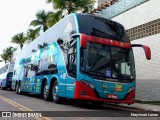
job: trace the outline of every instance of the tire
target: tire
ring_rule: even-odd
[[[43,94],[41,95],[43,95],[43,99],[47,101],[49,100],[49,89],[47,81],[46,81],[43,86],[43,92],[42,90]]]
[[[20,95],[22,95],[23,92],[21,90],[21,83],[19,83],[18,85],[17,83],[16,89],[16,93]]]
[[[6,89],[2,86],[2,82],[0,88],[2,90]]]
[[[62,98],[58,96],[58,83],[59,82],[55,81],[52,88],[52,98],[53,102],[57,104],[61,103],[62,99]]]
[[[15,88],[16,94],[18,94],[18,85],[17,83]]]

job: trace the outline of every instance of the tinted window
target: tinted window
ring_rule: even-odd
[[[77,46],[76,42],[69,48],[68,53],[68,64],[67,69],[70,76],[75,77],[76,77],[76,73],[77,59]]]
[[[69,61],[69,53],[71,58],[72,56],[72,58],[76,55],[76,46],[74,46],[70,47],[72,46],[70,45],[74,43],[72,42],[77,40],[75,39],[76,40],[72,39],[71,35],[75,33],[76,33],[76,27],[75,20],[73,16],[70,17],[66,18],[64,22],[63,20],[62,22],[59,27],[60,27],[60,29],[62,28],[64,29],[60,31],[59,29],[59,31],[60,35],[59,40],[58,38],[57,42],[61,49],[62,50],[66,65],[67,70],[70,76],[74,77],[74,75],[70,74],[71,72],[67,69],[69,69],[68,65]],[[75,63],[71,65],[74,66],[72,70],[75,69]],[[73,61],[76,62],[76,61],[77,60]],[[75,51],[73,51],[74,49]]]
[[[56,62],[53,55],[49,56],[48,54],[49,50],[47,48],[49,47],[47,47],[43,49],[41,54],[41,58],[43,58],[39,60],[39,70],[44,70],[53,69],[57,67]]]
[[[100,79],[113,78],[133,79],[135,79],[135,70],[134,65],[133,54],[132,49],[128,49],[118,48],[100,44],[94,43],[88,43],[88,45],[87,49],[81,49],[81,71],[87,73],[91,75],[93,75],[93,77],[97,77]],[[101,77],[98,77],[99,75]]]
[[[13,72],[9,72],[7,75],[7,79],[12,80]]]
[[[30,69],[30,67],[28,70],[27,77],[31,77],[35,76],[35,71]]]
[[[29,69],[27,64],[25,65],[24,66],[24,77],[27,77],[28,75],[28,71]]]
[[[60,35],[58,36],[60,36],[58,40],[57,41],[57,42],[60,46],[63,51],[63,52],[67,49],[69,48],[71,39],[71,35],[75,33],[76,33],[76,28],[75,21],[73,16],[70,17],[65,19],[66,20],[61,22],[63,23],[59,24],[60,29],[63,28],[61,31],[58,31]]]
[[[79,28],[80,33],[82,33],[93,36],[104,38],[120,41],[125,42],[129,42],[129,39],[124,28],[121,24],[115,22],[107,19],[95,16],[89,15],[84,15],[78,14],[78,18]]]

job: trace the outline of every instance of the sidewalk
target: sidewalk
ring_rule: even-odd
[[[156,105],[145,104],[139,103],[135,103],[131,105],[121,104],[119,105],[121,106],[125,106],[126,107],[133,108],[142,109],[148,111],[159,111],[160,113],[160,106]]]

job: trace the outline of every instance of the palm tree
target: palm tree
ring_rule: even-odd
[[[6,53],[2,53],[4,54],[1,54],[1,58],[5,61],[5,65],[8,59],[8,57]]]
[[[19,34],[16,34],[16,35],[12,37],[12,41],[10,42],[14,43],[19,44],[21,49],[22,49],[22,48],[24,44],[27,39],[27,38],[24,34],[23,32]]]
[[[62,11],[59,11],[55,12],[48,14],[47,21],[47,26],[50,27],[52,26],[59,21],[62,17]]]
[[[1,58],[5,61],[5,65],[8,60],[10,62],[14,52],[18,49],[17,48],[9,47],[7,47],[7,48],[3,50],[3,54],[1,54]],[[2,61],[1,60],[1,62],[2,62]]]
[[[40,27],[39,27],[35,29],[28,29],[27,34],[27,39],[31,41],[32,41],[38,37],[39,36],[40,28]]]
[[[79,10],[82,10],[82,12],[88,12],[88,11],[91,5],[92,6],[94,4],[95,0],[47,0],[48,3],[53,3],[53,6],[58,9],[65,10],[67,10],[69,15],[70,13],[75,12]]]
[[[14,52],[18,49],[17,48],[13,48],[12,46],[8,47],[3,51],[6,55],[7,53],[7,60],[10,62]]]
[[[48,15],[52,12],[48,12],[46,13],[43,9],[42,11],[38,11],[36,15],[37,19],[32,21],[31,20],[30,26],[34,26],[35,27],[40,26],[41,28],[41,30],[42,28],[44,33],[48,28],[47,23],[47,19]]]

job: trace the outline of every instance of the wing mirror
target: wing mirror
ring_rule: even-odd
[[[149,47],[145,45],[137,44],[133,44],[130,46],[135,47],[142,47],[144,49],[147,61],[148,60],[152,59],[151,58],[151,51]]]

